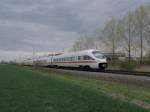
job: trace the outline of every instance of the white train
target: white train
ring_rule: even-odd
[[[91,50],[80,51],[78,52],[66,53],[55,56],[50,56],[37,59],[36,58],[36,62],[33,64],[35,64],[43,66],[61,67],[76,67],[84,69],[103,69],[107,68],[107,60],[105,56],[98,50],[91,49]]]
[[[63,54],[61,55],[55,56],[54,55],[52,64],[53,66],[64,67],[77,67],[87,69],[91,68],[96,69],[105,69],[107,66],[107,62],[106,58],[100,51],[96,50],[86,50],[84,51],[76,52]]]

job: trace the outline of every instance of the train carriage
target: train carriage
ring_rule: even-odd
[[[64,67],[76,67],[90,69],[88,68],[99,69],[105,69],[107,67],[107,63],[106,58],[100,51],[96,50],[95,50],[91,49],[93,50],[78,51],[80,52],[66,53],[61,55],[55,56],[54,56],[52,60],[52,64],[53,66]]]
[[[107,61],[105,56],[98,50],[91,49],[91,50],[80,51],[78,52],[67,53],[56,55],[45,56],[34,59],[34,60],[35,61],[31,60],[26,61],[26,65],[29,65],[34,64],[39,66],[43,66],[60,67],[76,67],[84,69],[103,69],[107,68]]]

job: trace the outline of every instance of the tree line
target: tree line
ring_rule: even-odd
[[[142,5],[133,11],[129,11],[126,15],[120,18],[116,18],[114,17],[107,21],[103,28],[102,28],[99,30],[93,35],[92,36],[86,35],[78,39],[74,44],[72,48],[73,51],[77,51],[82,50],[93,48],[99,48],[107,50],[113,54],[114,55],[118,52],[126,53],[128,56],[129,61],[130,61],[132,56],[136,56],[140,57],[140,62],[142,63],[144,55],[150,53],[150,4],[145,6],[143,5]]]

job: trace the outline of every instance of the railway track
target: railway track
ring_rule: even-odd
[[[64,75],[70,75],[78,77],[91,79],[102,80],[115,82],[132,85],[146,87],[150,88],[150,72],[141,72],[131,71],[115,70],[108,70],[102,71],[92,70],[88,70],[88,71],[72,68],[52,68],[48,67],[34,66],[34,69],[45,70],[48,72],[52,72],[58,74],[56,73]]]
[[[120,74],[125,75],[130,75],[141,76],[145,76],[150,77],[150,72],[145,72],[131,71],[117,70],[107,70],[103,71],[99,71],[99,72],[108,73]]]
[[[143,76],[150,77],[150,72],[145,72],[133,71],[119,70],[106,70],[108,69],[104,70],[92,70],[94,69],[86,70],[82,70],[78,68],[70,68],[72,67],[66,68],[56,68],[48,66],[49,67],[45,67],[48,68],[60,70],[64,70],[79,71],[85,72],[89,72],[93,73],[91,72],[100,73],[108,73],[113,74],[128,75],[139,76]],[[42,66],[35,66],[41,68],[41,67],[44,68]]]
[[[150,72],[146,72],[132,71],[118,70],[83,70],[75,68],[62,68],[64,69],[60,68],[58,69],[64,70],[62,69],[67,70],[80,71],[90,72],[93,73],[91,72],[102,73],[108,73],[115,74],[128,75],[141,76],[143,76],[150,77]]]
[[[62,73],[65,75],[71,75],[79,77],[91,79],[102,80],[110,81],[115,82],[132,85],[146,87],[150,88],[150,73],[148,72],[138,72],[124,71],[114,70],[98,71],[100,72],[92,71],[86,71],[67,69],[50,69],[55,72]]]

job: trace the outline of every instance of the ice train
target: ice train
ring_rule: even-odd
[[[92,49],[88,50],[80,51],[78,52],[66,53],[58,55],[53,55],[45,57],[38,58],[35,60],[33,61],[32,59],[33,64],[40,65],[38,66],[43,66],[60,67],[74,67],[84,69],[106,69],[107,67],[107,60],[105,56],[98,50]],[[30,59],[28,63],[28,61],[25,63],[29,64],[27,63],[31,64]]]

